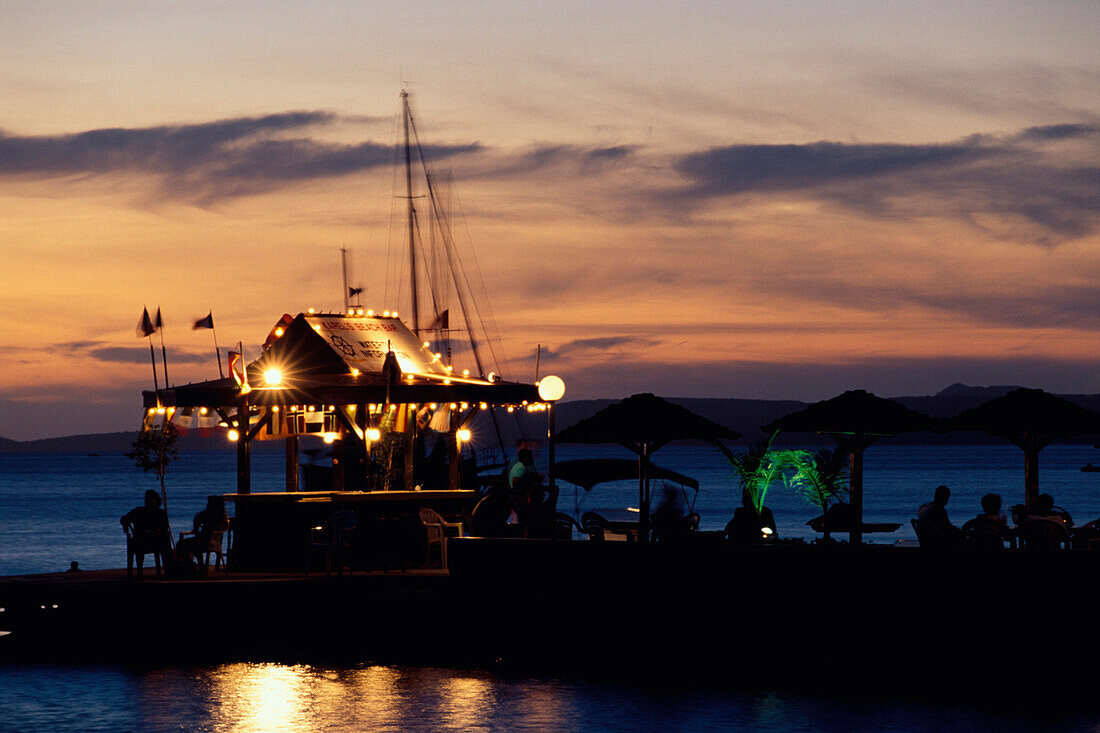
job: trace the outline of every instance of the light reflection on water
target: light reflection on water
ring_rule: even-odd
[[[197,731],[245,733],[294,731],[523,730],[660,730],[849,731],[1094,730],[1098,717],[923,703],[919,701],[839,699],[774,692],[744,692],[697,688],[679,683],[618,684],[542,678],[505,678],[482,671],[368,665],[340,668],[264,663],[235,663],[207,667],[143,670],[115,667],[0,666],[0,730],[103,731]]]

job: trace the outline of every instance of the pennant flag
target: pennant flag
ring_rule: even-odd
[[[265,351],[280,338],[292,322],[295,319],[289,314],[284,313],[283,315],[271,330],[268,335],[262,347]]]
[[[228,361],[229,369],[234,379],[239,386],[243,386],[246,382],[244,365],[242,357],[240,353],[235,351],[228,351]]]
[[[451,414],[449,409],[440,409],[433,414],[429,426],[431,429],[444,434],[450,430],[451,418]]]
[[[393,427],[393,431],[403,433],[407,431],[408,423],[409,407],[405,403],[396,405],[394,424]]]
[[[449,309],[446,309],[436,317],[428,327],[428,330],[432,330],[437,328],[445,330],[449,329]]]
[[[154,326],[157,331],[163,328],[163,325],[160,307],[158,306],[156,314]]]
[[[195,321],[193,325],[193,330],[204,329],[213,329],[214,327],[212,316],[212,310],[208,315]]]
[[[138,337],[142,338],[150,336],[157,331],[148,313],[147,308],[143,308],[143,313],[135,332]]]
[[[304,428],[301,432],[308,433],[321,433],[325,432],[325,412],[322,410],[317,410],[310,412],[307,411],[304,415]]]
[[[354,297],[360,295],[364,289],[362,287],[356,288],[348,287],[348,293],[349,297]]]

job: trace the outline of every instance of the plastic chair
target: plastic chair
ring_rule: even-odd
[[[138,569],[140,579],[145,555],[152,554],[155,562],[155,574],[158,578],[161,574],[161,553],[166,549],[170,542],[168,536],[163,534],[145,534],[137,537],[133,525],[125,525],[124,529],[126,536],[127,566],[127,579],[132,581],[133,573],[134,558],[139,558]]]
[[[585,512],[581,517],[581,523],[582,531],[588,535],[589,540],[602,541],[605,539],[605,533],[610,530],[606,519],[602,516],[595,512]]]
[[[1023,522],[1018,529],[1019,536],[1025,549],[1041,551],[1046,550],[1069,549],[1071,545],[1070,535],[1066,527],[1057,521],[1041,519],[1031,519]]]
[[[922,533],[919,521],[915,518],[911,518],[910,523],[915,533],[919,543],[922,543]]]
[[[553,531],[552,539],[559,540],[572,540],[574,531],[575,530],[585,535],[585,531],[581,525],[568,514],[558,512],[554,514]]]
[[[464,528],[462,522],[448,522],[436,511],[428,507],[424,507],[419,510],[419,518],[426,531],[428,550],[428,558],[430,563],[432,547],[438,545],[440,549],[441,566],[444,570],[448,568],[447,548],[447,530],[457,530],[457,537],[465,537]]]
[[[223,549],[223,537],[230,530],[226,529],[212,532],[207,546],[200,551],[203,559],[198,571],[203,575],[207,573],[210,561],[210,555],[215,554],[215,572],[220,568],[224,574],[228,572]],[[194,531],[180,532],[179,539],[180,543],[187,537],[192,537],[197,535]]]
[[[330,515],[322,525],[310,528],[307,550],[306,575],[309,576],[312,555],[315,550],[323,551],[325,556],[325,573],[330,576],[334,554],[338,562],[337,573],[341,575],[345,567],[352,573],[350,558],[350,538],[357,526],[357,515],[351,510],[341,510]]]

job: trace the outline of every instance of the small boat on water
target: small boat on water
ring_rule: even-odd
[[[1086,465],[1080,468],[1080,471],[1085,472],[1100,472],[1100,466],[1095,466],[1091,463],[1086,463]]]

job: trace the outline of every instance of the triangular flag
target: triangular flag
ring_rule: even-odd
[[[212,310],[208,315],[195,321],[193,325],[193,330],[202,329],[213,329],[214,327],[212,316]]]
[[[163,326],[160,307],[158,306],[156,314],[155,321],[154,325],[156,330],[160,330]]]
[[[436,317],[428,327],[428,330],[432,330],[438,328],[444,330],[449,330],[449,309],[446,309]]]
[[[234,379],[239,386],[245,385],[245,373],[243,360],[241,354],[235,351],[228,351],[228,359],[229,369]]]
[[[156,328],[153,323],[148,313],[147,308],[143,308],[143,313],[135,332],[138,337],[141,338],[147,337],[156,332]]]

